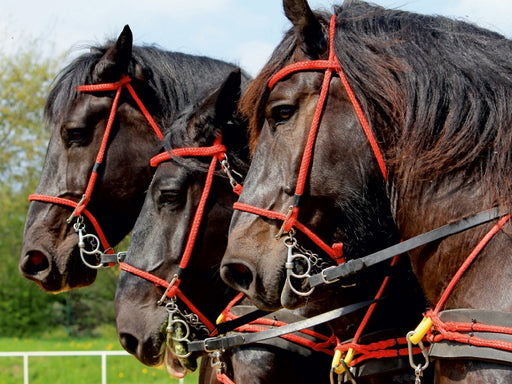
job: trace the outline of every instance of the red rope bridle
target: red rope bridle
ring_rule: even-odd
[[[325,70],[324,78],[304,150],[299,171],[293,202],[287,213],[268,210],[239,202],[234,204],[235,209],[269,218],[283,221],[282,232],[289,232],[294,227],[306,235],[325,252],[338,264],[345,261],[343,257],[342,243],[336,243],[331,247],[329,246],[307,227],[298,221],[300,199],[303,194],[311,162],[314,145],[326,100],[333,72],[337,72],[353,106],[357,117],[368,140],[385,180],[387,180],[387,172],[383,156],[374,137],[369,124],[334,52],[335,14],[331,19],[329,31],[329,55],[328,60],[318,60],[298,62],[287,66],[276,73],[270,80],[268,86],[271,91],[277,82],[294,73],[304,71]]]
[[[120,269],[129,272],[154,283],[164,288],[165,292],[162,298],[166,297],[171,298],[178,296],[200,319],[205,325],[211,334],[215,329],[215,325],[205,317],[179,289],[182,275],[188,264],[191,257],[194,246],[204,213],[204,211],[213,181],[213,177],[217,166],[217,162],[221,163],[225,158],[226,148],[222,143],[222,137],[219,135],[214,141],[213,145],[208,147],[200,147],[178,148],[157,155],[151,159],[151,166],[155,167],[162,162],[171,160],[174,157],[180,157],[195,156],[200,157],[211,156],[212,158],[208,170],[205,183],[196,212],[193,219],[185,248],[179,266],[178,270],[170,282],[162,279],[152,274],[130,265],[125,262],[120,263]]]
[[[276,73],[270,80],[268,85],[270,90],[280,81],[286,77],[297,72],[321,70],[325,70],[324,78],[301,161],[293,203],[287,214],[264,209],[247,204],[238,202],[233,205],[235,209],[273,219],[283,220],[282,232],[289,232],[294,226],[307,236],[324,251],[338,264],[345,262],[342,256],[342,243],[337,243],[330,247],[308,228],[298,221],[299,207],[299,202],[304,190],[311,162],[314,145],[334,70],[338,74],[372,150],[385,181],[387,181],[387,171],[383,155],[373,134],[370,126],[334,52],[334,38],[336,26],[336,15],[333,15],[330,20],[329,33],[329,53],[328,60],[319,60],[298,62],[287,66]],[[396,347],[394,340],[374,344],[371,349],[367,346],[367,359],[377,356],[384,357],[396,356],[396,350],[382,351],[383,349]],[[376,307],[377,303],[373,303],[369,308],[352,341],[347,349],[354,348]],[[389,275],[384,280],[375,298],[380,299],[389,281]],[[339,343],[337,347],[339,351],[343,350],[347,344]],[[399,257],[395,257],[392,262],[392,266],[397,263]],[[408,354],[408,349],[404,349],[399,354]]]
[[[113,253],[112,247],[109,244],[98,222],[91,213],[86,208],[91,198],[92,193],[97,180],[99,168],[103,162],[111,131],[115,118],[122,90],[126,88],[140,109],[159,139],[163,141],[163,135],[152,117],[138,96],[130,83],[131,79],[124,74],[118,82],[87,85],[82,85],[77,87],[77,92],[97,92],[116,91],[105,130],[86,189],[81,199],[77,202],[69,199],[41,194],[30,194],[29,201],[36,201],[61,205],[68,207],[74,208],[73,212],[67,220],[69,224],[74,216],[78,218],[83,213],[89,220],[93,226],[103,246],[107,253]]]
[[[156,285],[162,287],[166,290],[158,303],[163,303],[164,298],[173,298],[177,296],[203,322],[212,337],[218,333],[216,326],[193,304],[179,288],[182,275],[189,263],[204,213],[205,206],[210,192],[214,174],[218,161],[224,169],[229,166],[224,162],[226,149],[221,143],[221,136],[219,135],[211,147],[179,148],[159,154],[151,159],[151,166],[155,167],[162,162],[170,160],[174,157],[195,156],[211,156],[212,160],[208,169],[205,185],[193,220],[187,241],[177,272],[169,282],[150,273],[123,262],[120,263],[120,269],[152,282]],[[304,337],[296,335],[283,335],[284,339],[303,345],[317,351],[333,355],[328,347],[334,345],[334,338],[325,336],[319,333],[307,329],[300,331],[306,335],[315,337],[322,342],[316,343]],[[285,323],[269,319],[261,318],[236,328],[235,330],[241,332],[257,332],[265,330],[273,326],[281,326]],[[231,300],[222,312],[222,321],[231,320],[238,318],[230,312],[231,308],[243,298],[244,294],[240,293]],[[217,374],[217,380],[223,383],[235,384],[219,367]],[[231,184],[235,193],[239,195],[241,191],[241,184],[234,184],[230,177]]]

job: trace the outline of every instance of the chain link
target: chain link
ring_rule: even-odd
[[[296,294],[303,297],[308,296],[314,291],[314,287],[306,291],[295,288],[292,279],[299,280],[307,280],[313,273],[317,273],[332,264],[324,261],[316,254],[299,245],[294,236],[294,231],[290,231],[287,237],[283,240],[285,245],[287,248],[287,260],[285,265],[286,271],[286,282],[292,291]]]

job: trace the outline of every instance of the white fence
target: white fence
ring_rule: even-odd
[[[107,384],[107,356],[131,356],[125,351],[33,351],[29,352],[0,352],[0,357],[23,357],[23,372],[24,384],[29,384],[29,357],[51,357],[74,356],[101,356],[101,384]]]

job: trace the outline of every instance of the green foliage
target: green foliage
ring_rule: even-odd
[[[55,76],[57,63],[55,59],[44,58],[38,50],[37,41],[27,41],[24,46],[9,54],[0,52],[0,201],[0,252],[2,263],[0,263],[0,277],[2,281],[0,288],[0,333],[7,335],[23,335],[50,326],[49,309],[55,298],[42,292],[32,283],[22,278],[17,269],[25,217],[28,207],[27,195],[34,190],[37,180],[35,175],[39,173],[49,135],[43,128],[43,111],[45,99],[51,79]]]
[[[25,39],[25,43],[14,52],[3,50],[0,41],[0,261],[0,298],[0,336],[41,336],[55,332],[76,336],[102,334],[105,324],[114,324],[114,295],[117,276],[117,270],[100,270],[95,284],[90,287],[55,295],[45,293],[35,284],[22,277],[18,269],[25,218],[28,208],[28,195],[34,192],[42,166],[50,133],[43,119],[44,106],[51,84],[57,73],[64,65],[63,56],[51,58],[44,55],[39,48],[43,45],[37,40]]]
[[[12,187],[19,189],[33,183],[35,177],[39,172],[41,163],[49,136],[49,132],[43,128],[43,108],[52,80],[56,74],[59,63],[58,59],[45,58],[39,47],[39,41],[26,39],[25,44],[19,47],[16,52],[8,54],[0,51],[0,181],[6,182]]]

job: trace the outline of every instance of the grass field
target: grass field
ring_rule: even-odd
[[[92,384],[101,383],[101,356],[81,356],[79,357],[29,357],[29,384]],[[116,338],[87,338],[81,339],[59,338],[24,339],[10,338],[0,338],[0,352],[22,351],[82,351],[123,350]],[[107,378],[108,384],[143,384],[147,383],[156,384],[176,384],[180,381],[170,377],[163,367],[154,368],[146,367],[132,356],[107,356]],[[0,357],[0,384],[23,384],[23,357]],[[198,383],[198,376],[197,372],[192,375],[187,375],[185,379],[186,384]]]

